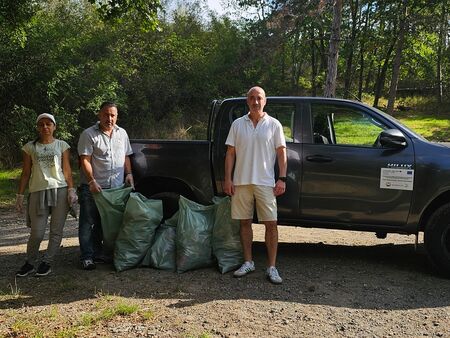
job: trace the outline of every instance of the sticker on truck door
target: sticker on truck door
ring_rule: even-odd
[[[384,189],[405,190],[413,190],[414,170],[410,169],[401,169],[381,168],[380,183],[380,188]]]

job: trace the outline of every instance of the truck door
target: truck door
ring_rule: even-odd
[[[396,225],[403,224],[407,221],[412,197],[414,166],[414,152],[411,142],[402,149],[385,149],[376,140],[382,130],[395,128],[392,122],[366,107],[351,103],[341,102],[333,103],[317,101],[312,101],[310,105],[310,114],[306,115],[312,120],[305,123],[310,129],[304,133],[308,138],[304,140],[303,151],[303,177],[301,207],[301,219],[342,222],[346,223]],[[388,184],[381,187],[380,181],[390,180],[386,172],[394,168],[399,175],[412,175],[411,179],[406,177],[407,184],[403,187],[395,187]]]

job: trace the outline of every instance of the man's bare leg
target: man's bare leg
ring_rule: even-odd
[[[240,220],[240,237],[243,250],[244,260],[249,262],[252,261],[252,248],[253,238],[252,223],[252,219],[248,219],[246,220]]]
[[[267,250],[267,257],[268,257],[267,261],[268,267],[277,265],[276,264],[277,253],[278,243],[278,236],[277,221],[267,221],[263,222],[265,226],[265,242]]]

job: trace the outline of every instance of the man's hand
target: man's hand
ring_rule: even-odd
[[[131,186],[133,190],[135,190],[134,183],[133,175],[130,173],[125,176],[125,183],[127,186]]]
[[[16,200],[15,207],[17,212],[22,213],[23,211],[23,207],[24,195],[22,194],[16,194]]]
[[[69,206],[72,207],[72,205],[76,203],[78,200],[77,194],[76,193],[76,189],[74,188],[69,188],[68,191],[68,195],[67,197]]]
[[[91,193],[98,193],[102,191],[102,190],[101,186],[97,183],[95,179],[94,179],[88,183],[89,185],[89,189]]]
[[[279,196],[285,193],[286,187],[286,183],[281,180],[277,180],[276,184],[274,188],[274,194],[275,196]]]
[[[224,185],[224,190],[225,194],[229,195],[230,196],[234,195],[234,190],[235,192],[234,186],[232,180],[225,180]]]

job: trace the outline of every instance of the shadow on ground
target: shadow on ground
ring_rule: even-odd
[[[241,279],[233,278],[231,273],[222,275],[213,267],[190,271],[183,274],[146,268],[138,268],[116,273],[111,265],[102,265],[93,271],[84,271],[78,268],[78,247],[66,247],[62,249],[52,275],[40,278],[30,277],[15,279],[14,273],[25,258],[25,254],[4,254],[0,256],[2,275],[0,279],[0,290],[2,294],[20,294],[20,297],[2,297],[0,303],[0,309],[15,308],[72,302],[92,298],[99,292],[126,297],[175,300],[173,307],[187,307],[217,300],[266,300],[362,309],[384,309],[389,310],[445,307],[450,305],[450,282],[434,275],[429,266],[422,247],[416,252],[413,244],[385,244],[370,246],[357,246],[298,243],[281,243],[279,249],[279,267],[285,282],[278,286],[272,285],[265,280],[263,268],[265,264],[265,248],[263,243],[257,241],[254,246],[254,258],[258,269],[253,273]]]

